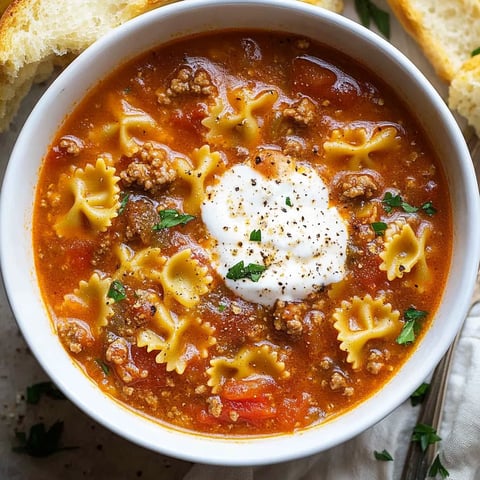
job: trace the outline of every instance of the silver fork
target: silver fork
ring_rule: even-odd
[[[438,433],[441,422],[448,381],[453,355],[461,333],[459,332],[448,350],[435,369],[432,375],[429,388],[428,393],[422,405],[417,422],[422,424],[431,425]],[[438,452],[438,443],[430,444],[425,453],[421,448],[419,442],[411,442],[407,454],[401,478],[403,480],[424,480],[427,476],[428,471]],[[480,302],[480,271],[479,271],[472,300],[471,308],[476,304]]]
[[[422,405],[417,422],[423,424],[430,425],[438,432],[441,423],[448,381],[452,360],[457,343],[461,334],[460,330],[448,350],[435,369],[432,375],[428,392],[426,397]],[[427,477],[428,471],[434,460],[438,452],[438,443],[430,444],[426,451],[422,451],[419,442],[411,442],[407,454],[402,473],[401,480],[423,480]],[[470,133],[470,138],[468,138],[468,143],[472,158],[473,159],[478,181],[480,182],[480,140],[474,135]],[[480,301],[480,270],[478,273],[471,305],[470,310]]]

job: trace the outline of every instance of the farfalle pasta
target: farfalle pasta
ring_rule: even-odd
[[[68,173],[61,176],[59,182],[58,193],[69,200],[68,211],[57,219],[54,225],[55,232],[60,236],[73,236],[81,234],[82,230],[97,232],[105,231],[112,224],[112,219],[116,217],[119,204],[119,188],[117,184],[119,179],[115,174],[115,169],[107,165],[103,157],[99,157],[95,164],[87,164],[85,168],[74,168]]]
[[[207,357],[209,347],[215,344],[214,330],[208,322],[202,322],[200,318],[178,317],[174,316],[161,304],[156,304],[157,309],[150,328],[138,330],[136,341],[138,347],[146,347],[148,353],[156,352],[155,362],[161,364],[166,364],[166,371],[175,371],[179,374],[183,374],[189,362],[196,357],[203,358]]]
[[[202,147],[195,149],[192,153],[191,157],[193,164],[184,159],[178,158],[175,164],[179,177],[185,181],[189,186],[190,190],[189,194],[185,198],[183,204],[184,210],[193,213],[198,213],[205,194],[205,182],[208,176],[212,175],[215,170],[218,170],[222,162],[222,158],[220,152],[210,152],[210,145],[203,145]]]
[[[285,370],[285,364],[278,357],[278,353],[266,344],[244,347],[237,352],[235,356],[231,358],[221,357],[213,358],[210,362],[211,367],[206,371],[210,378],[207,384],[212,388],[212,393],[217,393],[221,386],[223,384],[230,379],[239,380],[259,375],[269,377],[276,379],[286,378],[289,376],[289,372]]]
[[[170,296],[184,306],[190,308],[195,306],[200,301],[200,297],[208,292],[209,286],[213,280],[206,267],[201,265],[198,259],[194,258],[191,249],[185,249],[175,254],[167,260],[161,274],[161,279],[164,291],[164,295],[168,298]]]
[[[203,125],[208,128],[207,140],[213,144],[230,145],[237,143],[251,144],[260,137],[260,130],[262,122],[261,115],[270,109],[279,96],[274,88],[257,93],[252,91],[247,87],[240,87],[232,91],[225,101],[219,97],[216,103],[211,109],[207,118],[202,121]]]
[[[340,349],[347,352],[347,362],[351,363],[354,369],[360,368],[366,357],[365,352],[366,344],[371,340],[381,338],[393,338],[399,334],[402,326],[399,320],[400,314],[398,310],[392,310],[392,306],[381,298],[374,299],[368,294],[362,298],[356,296],[350,301],[342,301],[341,306],[336,309],[332,316],[335,321],[334,326],[338,333],[337,337],[340,342]]]
[[[396,224],[386,231],[386,240],[384,245],[384,249],[379,255],[382,260],[379,269],[386,272],[388,280],[393,280],[396,278],[410,277],[406,283],[416,288],[422,294],[431,279],[431,273],[427,264],[426,255],[427,242],[430,235],[430,230],[429,226],[424,226],[420,229],[418,237],[408,223],[397,225]]]
[[[358,170],[361,168],[375,168],[375,161],[372,157],[372,153],[390,151],[398,144],[397,131],[395,127],[390,126],[388,127],[379,127],[374,129],[369,133],[365,127],[337,129],[332,131],[330,139],[323,143],[323,148],[326,153],[326,159],[331,160],[344,161],[350,170]]]
[[[40,173],[32,227],[36,269],[44,301],[64,349],[102,391],[142,415],[175,428],[226,438],[284,434],[321,424],[359,405],[388,383],[420,343],[435,316],[451,261],[452,217],[448,187],[442,167],[418,123],[385,85],[350,59],[303,38],[274,32],[224,31],[187,38],[131,60],[92,90],[64,122],[53,140]]]
[[[113,314],[113,310],[111,306],[112,301],[108,298],[108,294],[111,284],[111,279],[107,278],[101,278],[99,274],[95,271],[87,281],[81,280],[77,288],[71,293],[65,295],[61,310],[65,316],[73,316],[82,320],[91,319],[89,322],[90,326],[93,330],[98,330],[108,325],[108,320]]]

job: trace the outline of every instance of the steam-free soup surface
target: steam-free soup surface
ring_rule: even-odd
[[[34,250],[42,291],[60,342],[101,390],[137,411],[174,426],[207,433],[235,435],[286,432],[320,423],[363,402],[392,378],[412,352],[434,316],[449,267],[451,242],[451,215],[448,192],[442,170],[418,124],[383,83],[351,60],[305,39],[279,33],[236,30],[193,37],[150,51],[124,65],[94,88],[63,124],[44,159],[34,213]]]

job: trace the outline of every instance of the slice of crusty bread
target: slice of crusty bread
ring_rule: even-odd
[[[64,66],[87,47],[111,29],[142,13],[175,0],[14,0],[4,13],[0,20],[0,132],[8,128],[23,98],[29,91],[33,83],[44,80],[50,75],[56,66]],[[338,12],[343,10],[343,0],[303,0],[311,3]]]
[[[441,78],[450,82],[460,67],[470,56],[472,51],[480,46],[480,0],[388,0],[389,5],[396,16],[405,29],[423,49],[425,55]]]
[[[64,65],[106,32],[131,18],[167,2],[166,0],[16,0],[9,5],[0,20],[0,132],[7,128],[21,101],[28,92],[33,82],[45,80],[57,65]]]
[[[465,62],[453,78],[449,88],[448,104],[450,108],[456,111],[467,119],[468,123],[475,129],[476,134],[480,139],[480,55],[476,55]]]

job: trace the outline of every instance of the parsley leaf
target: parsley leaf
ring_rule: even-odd
[[[382,201],[385,211],[389,213],[395,208],[401,208],[407,213],[413,213],[419,210],[418,208],[411,205],[404,201],[400,195],[394,195],[390,192],[386,192]]]
[[[405,322],[403,326],[402,330],[396,340],[397,344],[408,344],[414,342],[420,328],[420,320],[424,319],[428,313],[428,312],[420,310],[410,307],[404,312],[404,316]]]
[[[293,205],[291,200],[290,197],[286,197],[285,204],[290,207],[294,206]]]
[[[421,207],[421,208],[427,215],[432,216],[435,214],[436,214],[437,210],[433,207],[433,203],[430,201],[423,203]]]
[[[227,273],[226,278],[233,280],[238,280],[244,278],[250,279],[254,282],[258,282],[262,274],[267,268],[266,266],[257,264],[253,264],[251,263],[245,266],[243,261],[240,261],[229,269]]]
[[[432,216],[437,213],[432,201],[428,201],[422,204],[420,208],[413,206],[408,203],[404,201],[400,195],[394,195],[390,192],[386,192],[382,201],[383,206],[386,213],[391,213],[394,208],[401,208],[404,212],[409,213],[414,213],[421,210],[428,215]]]
[[[390,38],[390,20],[388,12],[381,9],[370,0],[355,0],[355,8],[362,24],[366,27],[369,28],[372,20],[378,29],[386,38]]]
[[[388,451],[384,449],[380,452],[376,451],[374,451],[374,456],[376,460],[383,461],[393,461],[393,457],[391,455]]]
[[[425,424],[420,423],[415,426],[413,431],[412,438],[412,442],[419,442],[422,451],[425,452],[429,445],[433,444],[441,440],[436,431],[432,426]]]
[[[410,401],[412,406],[416,406],[422,403],[430,387],[430,384],[426,383],[422,383],[412,394],[410,397]]]
[[[64,399],[66,398],[60,390],[56,386],[52,381],[48,381],[46,382],[40,382],[27,387],[26,392],[26,402],[29,404],[38,404],[40,400],[41,396],[45,395],[51,398],[58,399]]]
[[[478,47],[474,49],[471,53],[471,57],[475,56],[479,54],[480,54],[480,47]]]
[[[191,215],[179,213],[176,209],[167,209],[159,211],[160,222],[153,226],[153,230],[159,230],[176,226],[180,225],[184,225],[191,221],[195,219],[195,217]]]
[[[377,236],[383,236],[388,226],[386,223],[382,222],[375,222],[371,223],[371,226]]]
[[[62,450],[70,450],[78,447],[60,447],[60,439],[63,432],[63,422],[57,421],[47,430],[44,423],[39,423],[34,425],[30,428],[28,436],[25,432],[16,432],[16,437],[20,445],[11,449],[17,453],[23,453],[35,457],[45,457]]]
[[[438,475],[439,474],[440,475],[442,479],[444,479],[450,476],[449,472],[448,471],[443,465],[440,460],[439,454],[437,454],[428,472],[428,476],[430,477],[434,477]]]
[[[124,285],[119,281],[117,280],[113,280],[107,293],[107,297],[108,297],[112,299],[116,302],[118,302],[125,299],[126,297],[126,293]]]
[[[260,242],[262,238],[261,235],[261,230],[259,229],[255,230],[254,230],[250,233],[249,240],[252,241]]]
[[[107,376],[110,374],[110,369],[109,367],[102,359],[98,358],[94,360],[102,370],[106,377]]]
[[[396,207],[400,207],[402,203],[402,198],[398,195],[394,195],[390,192],[386,192],[382,201],[384,208],[384,210],[388,213],[389,213]]]
[[[427,311],[418,310],[413,307],[409,307],[404,313],[404,318],[407,320],[413,320],[417,321],[423,319],[428,315]]]
[[[121,215],[125,210],[125,209],[130,197],[130,194],[126,192],[125,191],[120,201],[120,206],[118,210],[118,215]]]

